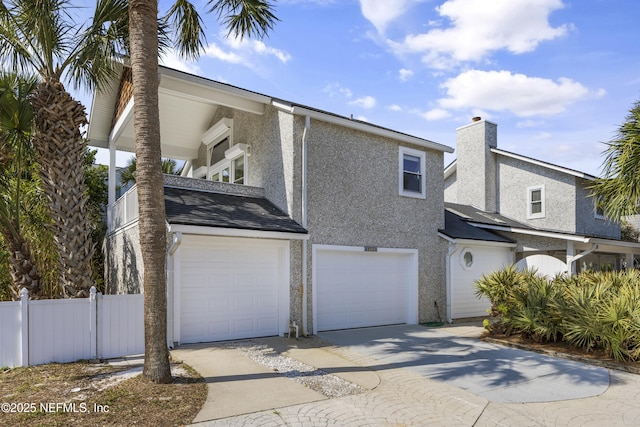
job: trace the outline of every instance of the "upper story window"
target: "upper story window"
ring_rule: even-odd
[[[208,178],[214,181],[241,184],[245,184],[247,147],[245,144],[236,144],[228,148],[228,139],[222,141],[215,146],[211,148],[211,160]]]
[[[426,178],[425,174],[426,164],[426,153],[424,152],[404,147],[400,147],[399,156],[399,194],[405,196],[419,198],[426,198]]]
[[[545,189],[544,185],[527,188],[527,218],[530,219],[542,218],[545,217]]]
[[[602,198],[598,197],[593,199],[594,201],[594,217],[597,219],[605,220],[606,218],[604,210],[600,203],[601,199]]]
[[[246,180],[247,148],[246,144],[234,143],[233,138],[233,119],[224,118],[211,127],[203,136],[202,141],[207,147],[207,155],[206,178],[214,181],[241,184],[245,184]]]

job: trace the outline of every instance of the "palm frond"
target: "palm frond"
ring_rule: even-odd
[[[227,36],[233,35],[238,38],[243,39],[245,36],[262,38],[265,37],[279,19],[274,14],[275,6],[266,0],[212,0],[208,2],[210,6],[209,12],[216,12],[219,18],[228,29]]]
[[[112,79],[117,72],[117,64],[114,59],[128,50],[128,0],[98,0],[91,23],[83,32],[79,33],[73,50],[63,63],[63,67],[69,68],[69,76],[76,89],[83,85],[88,89],[101,88]]]
[[[606,144],[605,157],[603,164],[603,178],[599,179],[590,187],[593,197],[597,197],[597,203],[604,211],[606,216],[614,220],[619,220],[624,216],[640,213],[640,101],[638,101],[630,111],[624,123],[618,130],[616,137]]]
[[[160,22],[165,22],[168,26],[176,31],[175,39],[175,46],[179,54],[188,59],[197,59],[206,42],[206,37],[204,31],[204,24],[194,5],[187,0],[176,0],[166,16],[160,19]]]

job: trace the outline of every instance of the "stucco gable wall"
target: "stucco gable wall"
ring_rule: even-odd
[[[444,201],[451,203],[459,203],[457,197],[457,173],[452,173],[448,178],[444,180]]]
[[[292,216],[294,220],[299,221],[300,188],[299,169],[296,165],[299,161],[298,147],[294,133],[295,119],[293,115],[281,112],[272,107],[266,107],[264,115],[258,115],[228,108],[219,108],[211,121],[211,126],[223,118],[233,118],[233,144],[242,143],[250,146],[250,154],[247,158],[247,169],[246,184],[251,186],[265,188],[265,197],[282,210]],[[206,147],[201,143],[198,160],[193,165],[206,165]]]
[[[498,210],[503,215],[537,228],[573,233],[576,233],[576,198],[575,177],[552,169],[504,156],[498,156],[497,162],[498,178]],[[531,219],[527,218],[528,193],[526,188],[544,185],[545,197],[545,218]]]
[[[594,210],[594,199],[589,197],[590,193],[589,186],[593,183],[576,177],[577,195],[577,208],[576,212],[577,216],[577,233],[615,239],[620,239],[620,228],[619,224],[605,219],[596,218]]]
[[[405,146],[426,152],[427,199],[404,197],[399,195],[399,142],[317,121],[312,119],[308,139],[308,227],[310,234],[310,247],[315,244],[358,246],[372,246],[390,248],[413,248],[419,251],[419,316],[421,321],[435,320],[434,301],[441,307],[445,307],[445,242],[437,236],[437,229],[444,227],[443,176],[442,171],[443,153],[414,146]]]

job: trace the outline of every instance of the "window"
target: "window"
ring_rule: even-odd
[[[463,259],[463,267],[469,268],[472,267],[473,263],[473,255],[471,252],[467,251],[466,250],[463,254],[462,261]]]
[[[399,158],[399,194],[405,196],[419,198],[426,198],[426,179],[425,175],[426,163],[426,156],[425,152],[420,151],[404,147],[400,147]]]
[[[229,147],[229,141],[227,137],[210,149],[210,156],[211,162],[209,178],[213,181],[240,184],[245,184],[246,170],[246,158],[247,146],[244,144],[236,144]]]
[[[527,190],[527,219],[545,218],[545,190],[544,186],[537,186],[535,187],[529,187]]]
[[[598,198],[594,198],[594,216],[596,219],[600,219],[602,220],[606,219],[604,210],[600,203],[601,203],[601,199],[599,196]]]

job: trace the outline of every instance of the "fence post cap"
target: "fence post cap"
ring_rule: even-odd
[[[23,287],[20,292],[21,298],[28,298],[29,293],[27,288]]]

